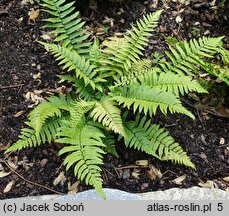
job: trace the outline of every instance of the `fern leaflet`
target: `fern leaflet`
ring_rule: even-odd
[[[119,108],[117,106],[116,102],[113,101],[106,97],[102,99],[100,100],[102,101],[95,102],[95,106],[90,115],[93,119],[95,121],[101,122],[103,125],[103,126],[107,127],[112,130],[116,133],[124,135],[125,134],[122,122],[121,115],[120,117],[121,112]]]
[[[166,92],[170,92],[176,95],[180,95],[179,94],[183,95],[186,93],[190,92],[207,93],[207,91],[195,80],[187,76],[183,76],[169,72],[165,73],[164,72],[158,73],[151,70],[146,75],[138,77],[139,82],[147,86],[151,86],[152,88],[160,90]]]
[[[166,115],[168,110],[172,113],[178,112],[179,113],[185,114],[190,117],[194,119],[195,118],[192,113],[185,109],[182,105],[179,99],[173,94],[168,92],[164,92],[156,89],[154,89],[148,86],[140,85],[135,83],[131,83],[128,87],[119,87],[112,89],[112,90],[109,95],[120,104],[121,104],[125,107],[130,108],[132,105],[135,113],[138,110],[139,113],[143,111],[146,116],[148,112],[152,117],[152,114],[156,115],[155,114],[158,108],[160,108],[161,112]]]
[[[55,29],[50,32],[58,36],[54,39],[54,42],[59,42],[63,40],[64,40],[63,44],[62,45],[70,50],[74,49],[78,54],[87,54],[89,51],[89,47],[91,43],[87,42],[86,41],[90,35],[86,34],[86,29],[81,27],[83,27],[85,23],[86,22],[83,22],[81,18],[78,18],[79,12],[73,13],[71,13],[75,11],[74,2],[74,1],[67,3],[66,4],[67,0],[42,0],[44,3],[41,5],[45,8],[44,11],[48,12],[52,17],[47,19],[43,19],[48,23],[42,27],[45,28],[50,28]]]

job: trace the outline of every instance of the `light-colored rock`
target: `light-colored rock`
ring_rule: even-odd
[[[149,192],[141,194],[138,194],[145,200],[225,200],[229,199],[229,192],[218,189],[211,189],[196,187],[191,187],[193,188],[184,189],[174,188],[163,191]]]
[[[19,198],[19,199],[28,200],[102,200],[102,199],[95,190],[88,190],[86,191],[77,193],[73,195],[50,195],[36,196]],[[111,189],[105,188],[103,190],[105,193],[108,201],[109,200],[142,200],[142,197],[136,194],[133,194],[119,190],[115,189]]]
[[[105,188],[103,189],[107,197],[107,200],[229,200],[229,192],[218,189],[209,189],[197,187],[191,187],[193,188],[184,189],[174,188],[163,191],[157,191],[138,194],[135,194],[122,191],[121,190]],[[17,199],[24,200],[102,200],[102,198],[97,194],[95,190],[90,190],[78,193],[72,195],[50,195],[36,196],[19,198]]]

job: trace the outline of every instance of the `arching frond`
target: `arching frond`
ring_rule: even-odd
[[[116,141],[114,135],[108,132],[106,134],[105,132],[105,137],[103,139],[103,143],[106,145],[105,152],[112,154],[117,157],[118,157],[118,154],[116,150]]]
[[[61,112],[59,108],[59,107],[54,104],[50,102],[44,102],[42,103],[41,103],[33,109],[33,111],[29,114],[30,126],[35,129],[36,136],[39,136],[41,129],[44,124],[46,120],[47,119],[51,117],[59,117],[61,116]]]
[[[48,98],[47,97],[47,101],[51,102],[54,105],[60,109],[63,110],[69,111],[71,103],[72,103],[73,99],[69,93],[66,97],[62,94],[61,93],[58,97],[56,96],[52,96]]]
[[[96,88],[96,84],[93,80],[96,74],[94,70],[92,69],[94,68],[90,63],[90,61],[79,55],[73,50],[71,51],[61,46],[60,46],[53,44],[41,43],[45,45],[47,49],[49,49],[51,53],[55,56],[57,61],[59,61],[59,65],[63,65],[63,69],[68,69],[68,71],[74,71],[77,78],[81,78],[85,81],[85,86],[89,85],[94,89]]]
[[[129,121],[124,123],[126,130],[126,137],[124,137],[124,142],[127,147],[132,147],[145,152],[156,157],[161,160],[172,160],[172,162],[185,165],[190,167],[195,168],[195,166],[191,161],[185,152],[179,144],[174,141],[174,140],[165,129],[159,127],[159,125],[151,123],[151,120],[147,120],[146,117],[141,118],[138,114],[136,121]]]
[[[104,97],[101,101],[97,101],[95,102],[95,106],[91,112],[90,115],[93,119],[95,121],[101,122],[103,125],[103,126],[107,127],[116,133],[121,134],[124,136],[125,134],[122,122],[121,115],[121,111],[117,106],[116,102],[115,102],[111,100],[107,97]]]
[[[6,153],[13,151],[20,150],[24,148],[40,146],[41,144],[45,144],[46,142],[50,143],[51,141],[56,139],[57,133],[59,128],[61,124],[61,121],[65,119],[65,117],[58,117],[56,118],[51,118],[47,120],[46,121],[41,128],[39,133],[37,136],[35,129],[31,127],[31,122],[26,122],[27,128],[25,128],[21,129],[21,133],[19,137],[19,140],[6,150]]]
[[[97,128],[87,124],[85,118],[84,114],[85,110],[78,107],[77,110],[76,115],[71,116],[71,121],[66,121],[64,125],[60,128],[60,132],[59,134],[60,138],[55,141],[57,142],[66,144],[68,145],[61,149],[59,153],[60,155],[68,153],[64,161],[67,171],[70,167],[74,166],[74,172],[79,180],[85,180],[86,184],[92,185],[101,196],[106,197],[102,190],[102,178],[100,173],[101,169],[100,167],[103,163],[102,156],[105,152],[101,149],[106,147],[105,146],[102,141],[102,139],[104,136],[102,132]]]
[[[37,136],[39,136],[40,131],[43,126],[45,123],[46,119],[50,118],[51,117],[61,117],[62,113],[61,110],[64,110],[69,111],[70,105],[72,100],[70,96],[70,95],[65,98],[63,95],[58,96],[60,97],[54,96],[53,96],[47,99],[47,101],[41,103],[36,106],[31,112],[28,116],[28,117],[30,121],[30,125],[35,131]]]
[[[156,25],[162,11],[160,10],[151,14],[145,15],[142,19],[138,21],[136,26],[133,25],[131,29],[127,33],[127,35],[123,38],[118,38],[112,37],[102,43],[105,47],[102,51],[103,57],[99,60],[104,71],[107,71],[109,75],[109,71],[114,72],[120,76],[127,75],[132,63],[136,63],[140,58],[139,56],[143,56],[142,50],[144,50],[143,46],[146,46],[148,41],[148,36],[150,36],[153,29]]]
[[[209,71],[209,74],[215,76],[220,80],[224,82],[229,86],[229,63],[227,67],[226,65],[224,66],[215,66],[212,68],[213,69]]]
[[[151,74],[149,70],[149,73],[143,76],[139,76],[138,79],[140,83],[153,88],[154,89],[162,90],[162,91],[174,93],[175,95],[179,95],[179,94],[183,95],[186,93],[190,92],[207,93],[207,91],[195,80],[194,80],[190,77],[183,75],[175,74],[170,72],[164,73],[165,72],[158,73],[154,71]]]
[[[72,84],[75,88],[75,93],[82,99],[89,100],[93,100],[95,96],[95,92],[90,85],[85,86],[85,83],[83,79],[80,79],[75,76],[69,75],[58,75],[58,77],[67,82]]]
[[[77,100],[72,103],[72,106],[70,110],[70,124],[72,131],[77,131],[78,129],[76,128],[80,126],[78,125],[84,124],[85,114],[86,113],[91,110],[94,105],[94,102],[89,102],[82,100]]]
[[[89,55],[89,59],[90,59],[92,63],[97,64],[99,59],[101,58],[102,54],[100,47],[99,41],[98,38],[95,38],[90,50]]]
[[[104,145],[106,145],[106,148],[105,146],[104,150],[106,153],[110,153],[117,157],[118,157],[118,154],[116,150],[116,142],[115,135],[112,130],[107,130],[107,127],[104,127],[101,123],[97,121],[95,122],[96,121],[91,121],[91,117],[88,117],[87,120],[88,120],[87,123],[88,125],[92,125],[92,126],[96,127],[102,131],[104,135],[104,138],[102,138]]]
[[[195,118],[192,113],[183,107],[179,99],[173,94],[169,92],[164,92],[160,90],[154,89],[148,86],[141,85],[139,84],[133,83],[126,87],[118,87],[111,90],[110,96],[120,104],[121,104],[125,107],[130,108],[132,105],[135,113],[138,110],[139,113],[143,111],[145,115],[150,114],[150,115],[155,114],[158,108],[160,109],[162,113],[166,115],[168,111],[168,110],[172,113],[178,112],[186,115],[194,119]]]
[[[78,17],[80,12],[75,12],[74,1],[70,2],[66,0],[42,0],[44,4],[40,4],[44,7],[43,11],[48,12],[52,17],[47,19],[43,19],[48,23],[42,27],[45,28],[49,28],[53,29],[51,33],[57,35],[53,42],[57,42],[64,41],[62,45],[70,50],[74,49],[78,54],[88,54],[89,50],[90,43],[86,41],[88,39],[89,35],[83,27],[85,23],[82,19]]]
[[[159,64],[163,71],[166,72],[172,72],[177,73],[181,75],[186,74],[190,74],[192,76],[193,72],[199,74],[199,70],[198,67],[199,67],[207,71],[208,71],[208,69],[209,63],[204,60],[203,57],[211,58],[217,53],[219,53],[219,51],[222,47],[222,38],[224,37],[212,38],[203,37],[196,40],[197,39],[192,39],[188,42],[186,41],[177,43],[173,46],[169,46],[170,52],[165,52],[170,61],[170,63],[166,61],[163,61]]]
[[[143,59],[145,60],[140,60],[136,63],[133,63],[130,69],[128,74],[120,77],[119,78],[114,85],[115,87],[128,85],[132,82],[136,81],[138,78],[146,75],[150,73],[150,74],[155,73],[158,71],[160,71],[160,68],[156,67],[152,67],[152,61],[147,59]]]

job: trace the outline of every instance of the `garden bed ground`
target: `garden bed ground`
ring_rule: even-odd
[[[0,0],[0,7],[0,199],[33,195],[40,195],[60,192],[65,194],[69,191],[82,191],[89,188],[83,183],[78,183],[71,171],[65,174],[62,159],[57,156],[58,146],[52,144],[12,153],[5,159],[4,150],[16,141],[28,113],[37,102],[49,95],[70,90],[62,83],[58,82],[56,76],[60,70],[52,57],[36,41],[46,37],[46,32],[40,29],[43,14],[29,13],[33,7],[36,12],[38,5],[21,4],[19,0]],[[164,116],[160,114],[155,117],[154,122],[159,122],[169,130],[171,134],[183,147],[196,165],[197,169],[193,170],[166,162],[162,162],[135,150],[126,150],[121,143],[117,144],[117,150],[121,156],[117,158],[110,155],[106,156],[102,174],[104,179],[104,187],[115,188],[131,192],[143,192],[168,189],[174,187],[187,188],[202,183],[202,187],[213,187],[228,190],[229,185],[228,181],[229,171],[229,116],[228,112],[229,104],[228,91],[226,96],[222,99],[213,94],[198,99],[206,101],[198,104],[194,96],[189,96],[183,99],[184,105],[193,112],[196,117],[194,121],[183,115]],[[145,13],[154,11],[160,8],[165,9],[156,32],[151,39],[144,55],[149,56],[155,51],[163,52],[166,48],[166,43],[161,35],[175,36],[181,39],[189,39],[194,36],[204,35],[209,36],[218,36],[225,35],[224,41],[227,48],[229,48],[229,17],[227,5],[214,5],[214,1],[210,2],[202,0],[188,1],[182,5],[178,3],[183,1],[149,1],[136,0],[123,5],[99,2],[95,12],[81,5],[82,16],[88,23],[88,29],[103,40],[108,36],[115,34],[121,34],[129,27],[130,23],[140,17]],[[136,160],[148,160],[149,166],[143,167],[136,165]],[[158,168],[161,173],[160,179],[155,173]],[[58,180],[62,180],[54,186],[53,182]],[[174,181],[179,176],[183,177]]]

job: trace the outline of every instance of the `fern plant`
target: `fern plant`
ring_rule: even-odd
[[[203,93],[207,92],[191,77],[184,75],[184,72],[196,71],[199,66],[205,68],[205,63],[202,57],[212,57],[221,46],[221,38],[201,38],[197,44],[194,40],[176,46],[178,51],[170,47],[172,54],[166,53],[171,61],[162,60],[157,65],[150,59],[143,59],[144,48],[147,44],[148,37],[156,26],[162,10],[146,15],[128,30],[125,36],[121,38],[109,38],[101,44],[96,38],[92,45],[86,41],[88,36],[79,17],[73,5],[66,0],[43,0],[44,11],[48,12],[52,17],[45,20],[47,24],[43,27],[50,28],[56,35],[55,40],[51,43],[40,42],[53,54],[67,74],[58,76],[62,79],[70,83],[75,87],[75,91],[66,95],[53,96],[37,106],[28,116],[27,127],[22,130],[18,141],[8,148],[6,152],[18,150],[27,147],[34,147],[49,142],[63,143],[64,147],[60,150],[59,155],[66,155],[64,162],[66,169],[73,168],[77,178],[93,186],[100,195],[105,198],[102,188],[101,166],[104,154],[111,153],[117,156],[115,148],[116,138],[125,143],[126,147],[131,147],[145,152],[161,160],[170,160],[175,163],[195,168],[195,166],[182,148],[161,125],[152,124],[153,117],[159,109],[164,115],[176,113],[184,114],[194,119],[194,115],[182,105],[179,96],[192,91]],[[130,118],[134,114],[135,118]]]
[[[166,61],[161,61],[159,64],[163,71],[167,72],[172,70],[174,73],[183,74],[188,74],[192,76],[200,73],[200,69],[202,69],[210,75],[218,78],[229,86],[229,51],[222,47],[222,41],[223,37],[213,38],[209,38],[205,37],[197,39],[192,39],[189,43],[180,41],[174,38],[170,39],[165,37],[166,41],[168,41],[170,45],[169,48],[170,52],[165,52],[168,59],[172,62],[168,65]],[[222,61],[218,64],[210,63],[203,58],[213,58],[215,54],[219,54]],[[199,64],[199,67],[194,67]]]

